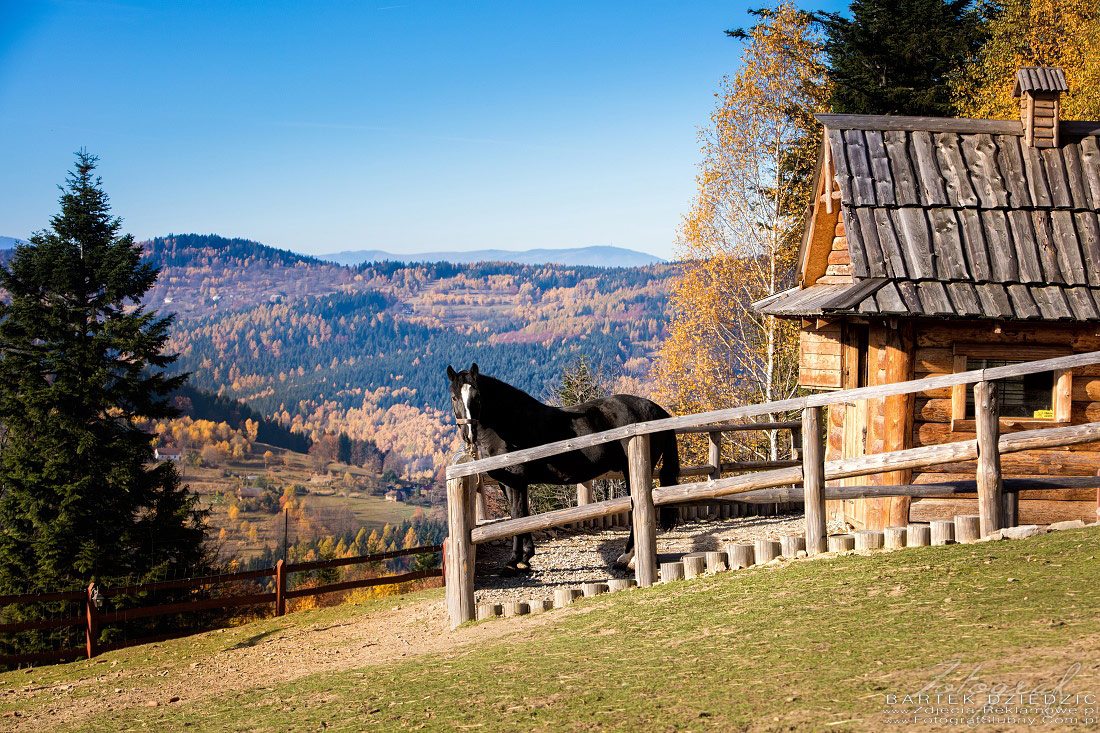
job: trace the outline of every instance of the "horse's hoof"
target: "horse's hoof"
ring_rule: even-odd
[[[514,565],[509,564],[505,566],[500,569],[499,573],[499,577],[513,577],[517,576],[520,572],[518,568]]]
[[[631,568],[631,564],[634,557],[634,552],[624,553],[616,559],[613,565],[616,569],[623,570]]]
[[[517,561],[515,565],[516,570],[523,572],[529,572],[531,568],[527,562],[523,561]]]

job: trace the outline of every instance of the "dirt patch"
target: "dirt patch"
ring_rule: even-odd
[[[317,673],[347,670],[413,657],[446,654],[552,621],[550,617],[503,619],[450,631],[442,601],[435,598],[345,619],[298,626],[289,615],[285,626],[247,635],[247,627],[217,631],[191,638],[198,642],[210,642],[208,637],[225,638],[224,647],[211,653],[208,643],[198,643],[193,658],[184,653],[159,666],[154,659],[158,645],[149,645],[150,658],[135,669],[125,669],[112,654],[102,655],[87,666],[89,677],[45,686],[32,684],[0,690],[0,701],[19,710],[19,717],[4,718],[0,727],[31,731],[47,730],[60,725],[76,725],[133,707],[193,703],[209,696],[224,696],[228,690],[244,693]],[[586,609],[568,609],[555,613],[556,618]]]

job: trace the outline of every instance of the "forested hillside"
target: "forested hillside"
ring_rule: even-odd
[[[432,477],[456,445],[445,390],[445,367],[477,361],[481,368],[543,398],[568,363],[581,355],[621,376],[623,383],[639,391],[664,328],[670,266],[607,268],[489,263],[374,263],[347,268],[242,240],[206,235],[175,235],[146,242],[147,260],[162,272],[146,303],[159,311],[178,313],[169,348],[181,354],[177,369],[190,372],[192,386],[240,400],[292,431],[315,440],[325,433],[346,433],[353,439],[372,441],[412,477]]]

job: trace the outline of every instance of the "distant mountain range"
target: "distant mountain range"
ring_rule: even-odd
[[[521,264],[556,264],[570,266],[631,267],[663,263],[664,259],[641,252],[612,246],[591,246],[571,249],[535,249],[520,251],[490,249],[469,251],[446,251],[411,253],[392,253],[380,250],[345,251],[331,254],[318,255],[319,259],[346,265],[357,265],[367,262],[393,261],[400,262],[447,262],[459,264],[482,262],[509,262]]]
[[[0,236],[0,250],[7,249],[14,249],[17,244],[26,243],[26,240],[19,238],[4,236]]]
[[[180,355],[172,370],[191,373],[190,386],[228,400],[240,400],[261,416],[302,437],[342,431],[354,440],[371,440],[386,455],[384,467],[413,476],[435,476],[458,447],[447,388],[446,367],[477,363],[482,369],[541,399],[549,399],[563,372],[582,355],[611,379],[623,378],[618,390],[645,393],[649,370],[666,328],[669,289],[677,267],[670,264],[624,267],[496,262],[378,262],[349,266],[277,249],[247,239],[193,234],[174,234],[142,242],[146,261],[161,272],[143,302],[158,314],[175,314],[167,350]]]

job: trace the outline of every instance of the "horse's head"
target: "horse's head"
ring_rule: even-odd
[[[447,369],[450,385],[452,406],[457,423],[461,426],[464,440],[473,445],[477,439],[478,421],[481,414],[481,398],[478,382],[479,373],[477,364],[473,363],[468,370],[457,372],[449,365]]]

